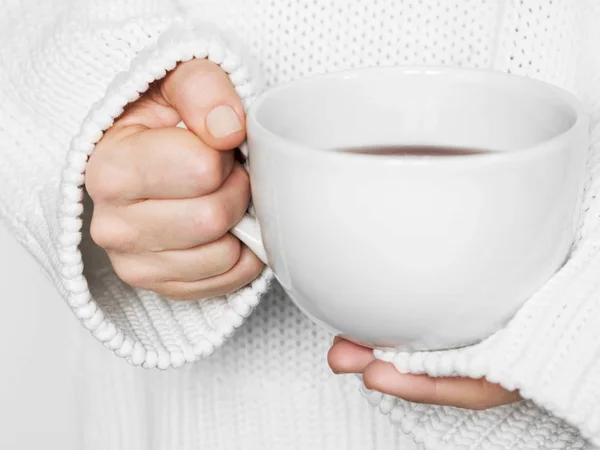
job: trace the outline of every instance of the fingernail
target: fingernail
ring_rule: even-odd
[[[239,131],[243,129],[242,123],[234,110],[229,105],[220,105],[209,112],[206,118],[206,126],[211,135],[216,138],[222,138]]]

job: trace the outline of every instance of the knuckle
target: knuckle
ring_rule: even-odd
[[[117,258],[113,258],[112,262],[114,271],[122,281],[131,286],[143,289],[152,290],[154,285],[153,278],[149,270],[145,269],[143,265],[129,259]]]
[[[90,236],[93,242],[100,247],[106,249],[112,239],[108,235],[106,228],[103,223],[95,213],[90,224]]]
[[[252,281],[258,277],[262,272],[264,268],[264,264],[256,255],[252,253],[247,264],[247,275],[246,280],[248,283]]]
[[[226,234],[222,239],[220,243],[220,252],[222,256],[223,266],[224,272],[228,271],[234,267],[239,260],[241,255],[241,243],[237,238],[230,234]]]
[[[219,66],[212,62],[204,59],[194,59],[178,66],[166,79],[162,86],[163,95],[168,98],[173,95],[183,98],[186,97],[193,98],[201,108],[207,107],[214,98],[222,95],[221,89],[227,86],[228,80],[227,76]]]
[[[228,209],[223,202],[212,199],[206,201],[200,213],[196,218],[196,228],[208,238],[217,238],[223,236],[229,229],[229,221],[230,223]]]
[[[228,87],[229,82],[227,77],[220,67],[209,61],[201,60],[195,62],[194,70],[189,70],[184,77],[183,82],[183,89],[193,92],[205,92],[214,95],[218,89]]]
[[[127,190],[127,179],[122,176],[121,170],[117,169],[103,158],[98,157],[96,158],[91,158],[86,170],[85,179],[86,189],[91,199],[96,203],[109,203],[122,198]]]
[[[367,389],[372,390],[377,390],[378,387],[376,375],[375,377],[373,373],[374,372],[367,370],[364,371],[363,376],[363,383]]]
[[[219,189],[223,182],[223,164],[222,159],[216,151],[209,151],[199,156],[194,163],[189,165],[187,177],[188,175],[191,185],[196,187],[196,195],[203,195],[214,192]]]
[[[120,220],[104,215],[94,214],[90,226],[90,235],[92,239],[97,245],[106,250],[129,253],[135,248],[138,238],[133,229],[123,224]]]

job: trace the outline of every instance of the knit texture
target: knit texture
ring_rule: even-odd
[[[177,367],[210,354],[239,326],[257,304],[259,296],[266,291],[272,274],[269,269],[250,286],[230,296],[192,303],[168,301],[153,293],[120,285],[120,293],[110,289],[119,283],[114,273],[100,275],[95,270],[84,276],[84,262],[77,244],[81,242],[83,185],[86,162],[103,133],[123,111],[124,107],[145,92],[153,81],[160,79],[179,62],[184,62],[194,58],[206,58],[219,65],[229,76],[244,104],[248,105],[253,98],[253,87],[248,81],[249,71],[241,63],[238,54],[231,51],[218,35],[207,32],[207,25],[201,29],[187,28],[177,20],[164,32],[153,46],[139,53],[127,71],[110,84],[103,98],[95,104],[88,114],[80,131],[72,141],[62,179],[61,191],[63,195],[59,219],[61,226],[59,254],[64,285],[69,293],[67,301],[84,324],[100,340],[118,355],[126,358],[133,364],[151,368]],[[92,267],[103,256],[99,254],[88,258]]]
[[[508,388],[519,388],[528,401],[482,413],[414,404],[362,390],[369,401],[426,449],[583,449],[589,445],[584,438],[600,445],[600,262],[598,180],[598,127],[600,111],[600,53],[597,49],[600,7],[595,0],[371,0],[279,0],[180,0],[98,0],[51,2],[30,0],[0,5],[0,153],[0,215],[17,237],[40,262],[84,326],[108,348],[134,365],[165,369],[204,359],[200,364],[180,369],[182,374],[159,377],[127,375],[129,389],[116,397],[123,403],[145,400],[136,383],[174,391],[168,409],[190,417],[184,424],[169,422],[154,408],[135,413],[140,439],[99,433],[86,449],[103,441],[106,448],[233,448],[234,442],[243,441],[242,448],[330,448],[346,441],[344,448],[395,448],[402,438],[350,399],[352,379],[331,377],[322,365],[329,337],[301,316],[275,284],[265,304],[233,342],[211,357],[254,310],[273,276],[268,269],[250,286],[230,296],[199,302],[173,303],[151,292],[129,287],[117,278],[104,252],[90,241],[88,229],[91,207],[83,192],[86,162],[95,145],[127,105],[181,61],[206,57],[227,71],[246,107],[263,88],[313,74],[356,67],[398,64],[443,64],[496,69],[534,77],[560,86],[580,96],[592,114],[592,143],[581,227],[572,256],[563,269],[523,307],[506,328],[475,347],[446,352],[403,354],[376,352],[377,357],[394,363],[401,372],[485,377]],[[105,392],[120,393],[112,380],[108,390],[85,389],[86,396],[98,412],[93,424],[117,424],[118,414],[102,400]],[[233,374],[242,370],[244,380]]]

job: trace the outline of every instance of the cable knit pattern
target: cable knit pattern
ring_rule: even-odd
[[[124,108],[180,61],[205,57],[222,66],[247,107],[261,90],[300,77],[356,67],[401,64],[441,64],[488,68],[535,77],[572,91],[584,101],[592,117],[592,143],[581,225],[571,258],[558,274],[523,306],[507,327],[476,346],[452,351],[409,354],[376,351],[376,357],[393,363],[400,372],[485,377],[510,389],[519,388],[527,401],[483,412],[414,404],[362,389],[368,401],[425,449],[587,449],[600,444],[600,323],[600,126],[600,2],[591,0],[85,0],[0,2],[0,215],[23,245],[36,257],[83,325],[106,347],[135,366],[166,369],[203,359],[202,363],[151,376],[124,371],[119,379],[83,385],[82,396],[95,408],[91,426],[84,426],[86,449],[232,448],[241,439],[240,448],[334,448],[406,448],[398,432],[382,427],[379,414],[359,405],[352,395],[355,380],[329,376],[323,363],[329,337],[299,314],[276,284],[267,292],[273,274],[268,269],[252,285],[232,295],[203,302],[175,303],[152,293],[127,286],[117,278],[105,253],[91,242],[88,229],[92,206],[83,191],[86,162],[96,143]],[[168,392],[170,397],[152,404],[153,392]],[[268,301],[246,322],[264,292]],[[86,361],[85,372],[93,379],[94,361]],[[115,434],[92,431],[104,428],[122,430]],[[131,403],[149,406],[132,411]],[[129,414],[118,413],[118,401]],[[126,420],[137,422],[125,430]]]

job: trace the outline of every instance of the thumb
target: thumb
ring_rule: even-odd
[[[187,128],[199,137],[210,147],[219,150],[230,150],[239,146],[245,138],[245,113],[242,103],[233,86],[227,74],[217,65],[209,60],[201,59],[193,59],[180,65],[165,78],[160,87],[160,92],[164,99],[180,116]]]

